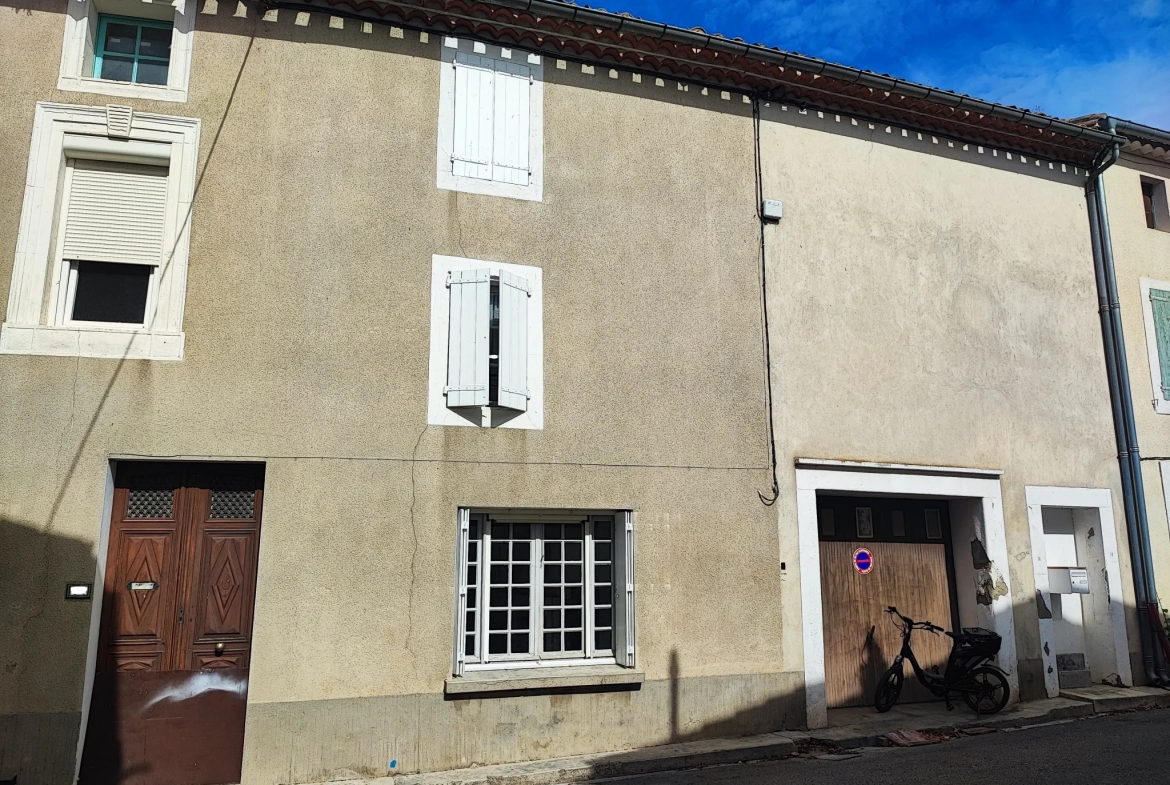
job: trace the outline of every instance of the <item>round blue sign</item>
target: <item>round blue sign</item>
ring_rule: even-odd
[[[865,548],[860,548],[855,551],[853,558],[853,562],[855,567],[860,574],[868,574],[872,571],[874,564],[872,552]]]

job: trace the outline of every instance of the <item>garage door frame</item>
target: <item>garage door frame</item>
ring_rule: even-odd
[[[963,551],[962,542],[978,536],[990,563],[986,570],[994,588],[990,606],[959,600],[962,625],[987,627],[999,633],[1004,639],[997,663],[1007,672],[1014,699],[1018,694],[1017,655],[1007,545],[999,470],[804,459],[796,460],[797,512],[807,724],[809,728],[825,727],[828,723],[825,683],[825,664],[817,503],[817,491],[932,497],[949,500],[971,500],[963,509],[970,514],[956,515],[952,507],[952,534],[956,555]],[[971,569],[965,577],[962,558],[956,558],[957,581],[976,577]]]

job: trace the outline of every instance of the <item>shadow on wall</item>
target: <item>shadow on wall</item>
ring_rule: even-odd
[[[68,785],[73,782],[88,641],[94,600],[66,600],[66,583],[94,583],[96,566],[92,543],[60,535],[9,516],[0,515],[0,705],[6,708],[0,715],[0,782],[16,778],[21,785]]]

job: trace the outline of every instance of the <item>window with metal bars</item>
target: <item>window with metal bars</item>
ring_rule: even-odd
[[[544,665],[633,663],[632,570],[632,518],[630,513],[580,514],[553,511],[508,513],[462,511],[460,517],[460,547],[455,670]]]

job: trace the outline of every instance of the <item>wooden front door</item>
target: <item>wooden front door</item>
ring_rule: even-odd
[[[171,464],[120,464],[116,478],[107,559],[96,675],[79,782],[85,785],[219,785],[240,781],[262,498],[263,466],[252,464]]]
[[[929,621],[950,630],[957,615],[951,575],[949,520],[946,501],[860,497],[818,497],[818,521],[820,528],[820,559],[827,707],[872,706],[877,680],[891,664],[901,647],[901,634],[884,611],[890,605],[917,621]],[[913,652],[924,669],[936,666],[943,672],[950,650],[950,638],[916,630],[912,639]],[[910,664],[906,662],[904,686],[899,703],[935,700],[913,675]],[[872,569],[867,573],[860,572],[854,558],[859,548],[871,554]]]

